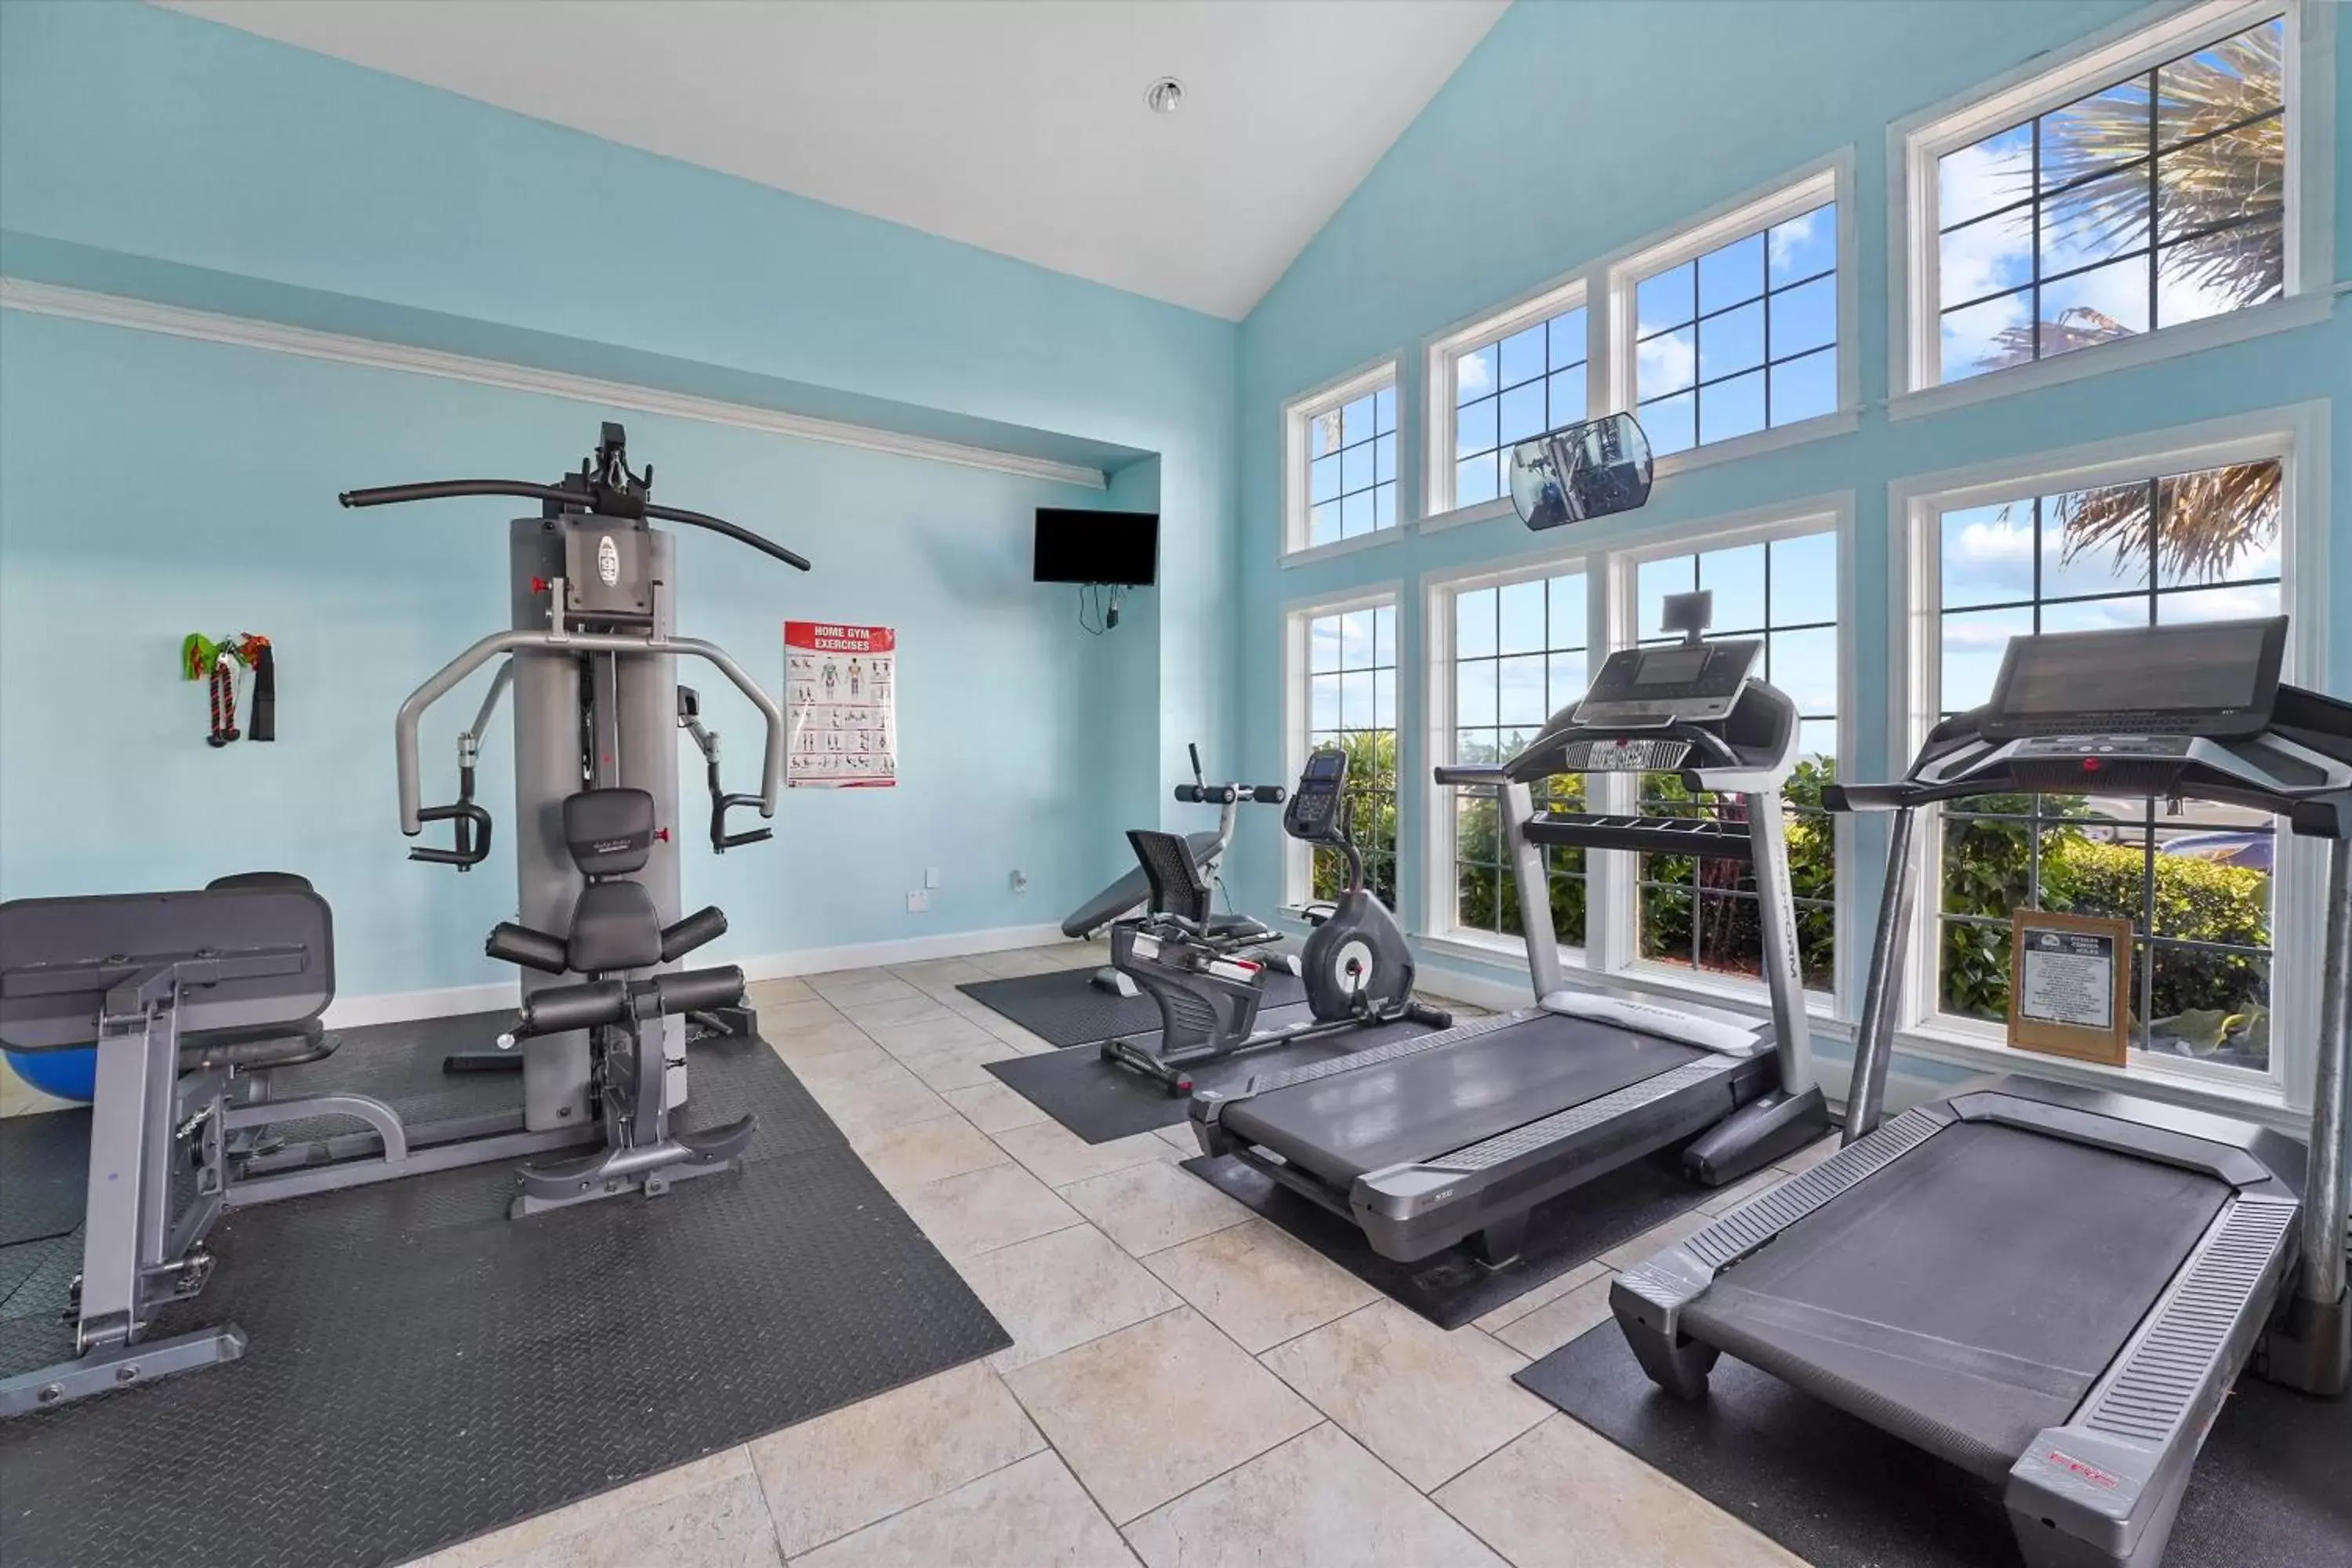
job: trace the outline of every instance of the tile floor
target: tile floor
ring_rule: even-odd
[[[432,1555],[429,1568],[1134,1568],[1538,1565],[1795,1564],[1787,1552],[1511,1384],[1513,1372],[1604,1319],[1610,1271],[1645,1247],[1621,1247],[1453,1333],[1438,1331],[1177,1168],[1194,1148],[1181,1127],[1089,1147],[996,1082],[981,1065],[1045,1044],[960,994],[959,983],[1097,962],[1100,950],[1071,945],[768,983],[752,988],[765,1035],[1015,1340],[999,1354]]]

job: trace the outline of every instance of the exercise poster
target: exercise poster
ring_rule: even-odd
[[[789,787],[891,787],[896,784],[895,633],[891,627],[790,621],[785,624],[786,702],[789,732],[787,782]]]

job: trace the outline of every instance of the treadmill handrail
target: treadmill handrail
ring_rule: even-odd
[[[402,833],[414,837],[422,831],[417,731],[423,712],[488,659],[520,649],[579,652],[688,655],[711,662],[761,712],[766,726],[766,748],[759,805],[762,817],[773,816],[785,765],[786,721],[781,708],[724,649],[701,639],[655,635],[647,637],[519,628],[487,635],[457,656],[409,695],[395,716],[395,740],[398,800]]]

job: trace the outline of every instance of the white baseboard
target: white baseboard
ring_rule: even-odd
[[[1065,941],[1057,923],[929,935],[908,939],[735,957],[749,981],[756,982],[837,971],[908,963],[1045,945]],[[520,1000],[519,983],[510,981],[467,986],[338,997],[324,1016],[329,1027],[344,1028],[516,1008]]]

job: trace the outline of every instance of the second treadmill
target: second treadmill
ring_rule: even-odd
[[[1234,1156],[1358,1225],[1381,1255],[1412,1262],[1466,1239],[1489,1265],[1516,1257],[1532,1207],[1631,1162],[1686,1141],[1685,1173],[1709,1186],[1739,1179],[1821,1136],[1829,1121],[1812,1071],[1797,954],[1780,790],[1795,762],[1799,726],[1793,703],[1758,676],[1759,640],[1704,641],[1706,595],[1670,599],[1668,626],[1687,633],[1682,645],[1622,650],[1610,658],[1581,700],[1554,716],[1530,744],[1503,764],[1439,767],[1437,783],[1495,787],[1517,881],[1538,1005],[1196,1095],[1190,1112],[1203,1152]],[[1549,846],[1628,849],[1752,866],[1773,1021],[1762,1030],[1564,985],[1552,929],[1542,850]],[[1559,773],[1677,773],[1687,789],[1738,797],[1708,816],[1677,817],[1533,810],[1531,786]]]

